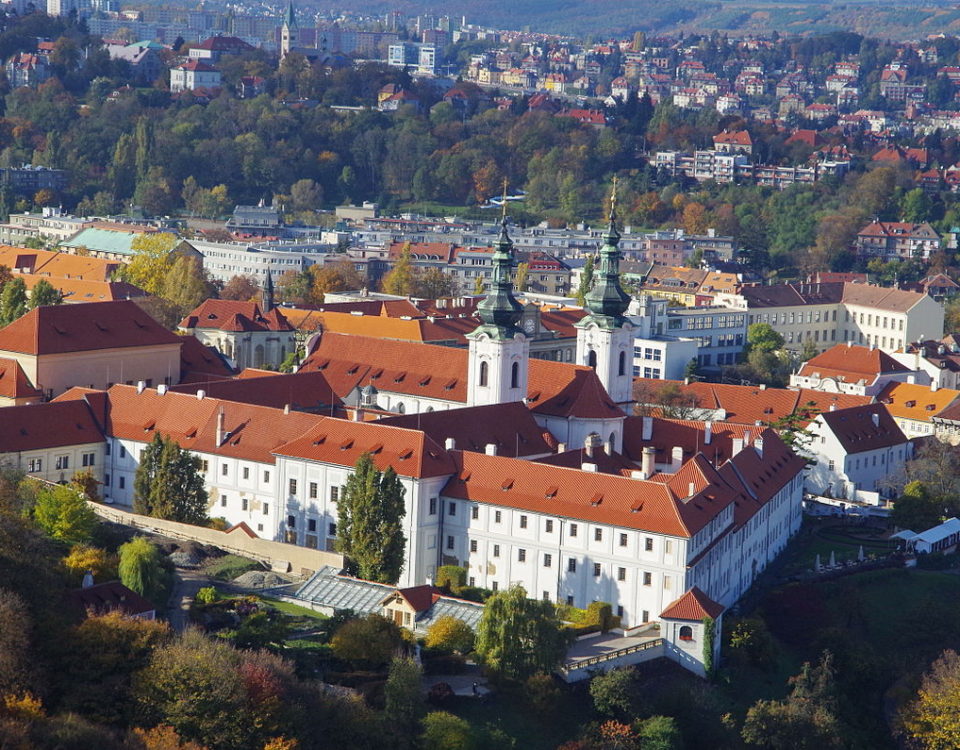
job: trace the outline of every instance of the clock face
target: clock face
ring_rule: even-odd
[[[528,319],[524,324],[524,328],[526,332],[532,334],[535,329],[535,321],[532,319]]]

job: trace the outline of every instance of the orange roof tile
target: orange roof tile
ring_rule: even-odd
[[[79,400],[4,407],[0,421],[0,454],[75,445],[103,442],[105,438],[87,403]]]
[[[907,383],[890,382],[877,396],[877,401],[883,404],[893,417],[926,422],[930,422],[933,417],[937,416],[960,397],[960,391],[948,389],[939,389],[935,391],[931,391],[930,387]]]
[[[179,346],[180,338],[165,329],[132,301],[114,301],[72,305],[42,306],[32,310],[0,330],[0,351],[40,355],[107,349],[175,344]]]
[[[691,621],[701,621],[708,616],[715,619],[721,615],[725,609],[722,605],[713,600],[697,587],[693,587],[661,612],[661,618]]]
[[[280,409],[288,405],[297,411],[312,411],[323,410],[323,414],[329,414],[330,405],[341,406],[341,400],[332,390],[323,373],[315,371],[290,374],[273,373],[259,377],[247,377],[177,385],[169,389],[174,392],[195,394],[202,390],[208,397]]]
[[[862,379],[871,384],[880,374],[909,372],[909,368],[898,362],[881,350],[856,345],[838,344],[808,360],[801,367],[797,375],[805,377],[841,377],[850,382],[856,382]]]
[[[264,314],[257,302],[207,299],[192,311],[179,323],[179,327],[184,329],[205,328],[236,332],[251,331],[290,331],[294,329],[277,307]]]

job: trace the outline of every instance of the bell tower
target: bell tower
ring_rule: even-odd
[[[281,39],[280,48],[281,58],[283,58],[299,45],[299,28],[297,22],[293,4],[291,0],[286,11],[281,29]]]
[[[612,400],[626,412],[630,413],[632,401],[634,326],[624,315],[630,303],[630,297],[621,287],[619,275],[620,252],[619,247],[620,235],[616,226],[616,195],[617,185],[615,176],[611,200],[609,224],[600,253],[600,264],[592,288],[586,296],[585,305],[588,314],[576,324],[577,332],[576,363],[593,367]]]
[[[517,326],[524,308],[513,294],[512,272],[515,264],[513,246],[507,230],[506,203],[504,199],[500,233],[493,256],[493,273],[490,291],[476,309],[483,323],[469,335],[468,404],[472,406],[521,401],[527,397],[529,339]]]

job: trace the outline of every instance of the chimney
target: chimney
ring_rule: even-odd
[[[497,448],[496,444],[492,443],[488,443],[485,447],[485,451],[486,455],[491,456],[497,456]]]
[[[647,441],[652,439],[653,424],[652,417],[644,416],[642,419],[642,440]]]
[[[704,424],[704,445],[710,445],[712,441],[712,422],[707,420]]]
[[[911,374],[907,376],[907,383],[910,384],[915,384],[916,382],[916,378],[915,374]]]
[[[205,390],[201,389],[199,389],[196,394],[197,399],[201,401],[205,398],[206,394]]]
[[[749,445],[751,437],[751,434],[749,429],[744,431],[743,444],[744,445]]]
[[[84,575],[82,582],[82,588],[85,589],[92,587],[94,584],[94,577],[92,571],[88,570]]]
[[[157,387],[157,391],[158,395],[164,395],[167,393],[168,387],[166,384],[159,384]]]
[[[445,450],[456,450],[456,442],[455,438],[451,437],[447,437],[445,440]]]
[[[693,497],[696,493],[696,486],[695,482],[688,482],[688,493],[687,497]]]
[[[613,451],[613,445],[612,441],[608,440],[604,442],[604,451],[608,456],[612,455]]]
[[[932,392],[936,392],[938,389],[938,384],[936,380],[932,380],[930,386],[931,393]]]
[[[879,414],[875,412],[871,415],[871,416],[873,424],[875,428],[879,428]]]
[[[852,348],[853,344],[852,340],[848,340],[847,343],[848,348]]]
[[[837,410],[837,404],[835,403],[831,403],[829,408],[829,412],[830,410],[832,412]]]
[[[732,453],[731,457],[736,456],[740,452],[741,452],[744,446],[744,438],[734,438],[732,441]]]
[[[216,440],[216,444],[218,447],[222,445],[225,435],[225,416],[223,408],[221,407],[218,413],[217,419]]]
[[[146,385],[145,381],[141,380],[137,382],[137,393],[140,394],[145,390],[146,386]]]
[[[632,470],[630,473],[630,477],[637,480],[642,480],[646,479],[642,470]]]
[[[582,471],[595,473],[599,470],[597,464],[588,462],[584,462],[581,466]]]
[[[286,415],[290,414],[290,409],[291,405],[287,402],[284,406],[284,414]]]
[[[584,445],[586,456],[592,458],[595,450],[601,448],[603,444],[602,440],[597,433],[591,433],[585,438]]]
[[[673,446],[671,453],[671,468],[678,469],[682,463],[683,459],[683,448],[680,446]]]
[[[558,454],[566,452],[567,448],[566,443],[562,442],[559,442],[557,446],[557,452]]]
[[[763,459],[763,449],[764,443],[763,438],[758,437],[754,442],[754,446],[757,452],[759,458]]]
[[[655,472],[655,462],[656,450],[651,446],[647,446],[642,449],[641,470],[644,479],[649,479]]]
[[[759,386],[759,390],[763,391],[766,390],[766,384],[762,383]]]

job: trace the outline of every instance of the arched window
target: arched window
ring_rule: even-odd
[[[399,402],[397,405],[397,411],[400,415],[405,413],[405,407],[403,403]]]
[[[626,353],[622,351],[619,353],[618,368],[618,375],[622,376],[625,375],[626,361]]]
[[[587,362],[588,366],[595,369],[597,365],[597,355],[595,351],[591,349],[588,353]]]
[[[611,446],[615,446],[616,444],[616,436],[615,432],[611,432],[609,438],[609,442]]]
[[[513,362],[511,369],[511,388],[519,388],[519,363]]]
[[[480,363],[479,376],[479,385],[482,387],[486,387],[488,384],[488,364],[485,360]]]
[[[434,407],[432,406],[427,406],[426,408],[426,412],[429,413],[434,411]]]
[[[680,627],[679,634],[679,639],[686,641],[693,641],[693,631],[691,626],[685,625]]]

